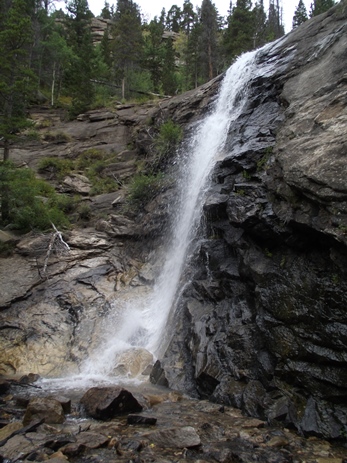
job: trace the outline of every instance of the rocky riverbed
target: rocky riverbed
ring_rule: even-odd
[[[191,462],[249,463],[253,461],[271,463],[345,463],[347,459],[347,448],[337,444],[333,444],[315,437],[303,438],[292,430],[273,426],[261,420],[244,416],[239,409],[190,398],[181,393],[151,385],[99,388],[86,391],[64,391],[52,393],[39,389],[38,384],[29,382],[36,377],[29,375],[19,380],[1,381],[0,416],[0,460],[7,463],[22,462],[80,463],[143,462]],[[91,418],[96,415],[99,419]]]

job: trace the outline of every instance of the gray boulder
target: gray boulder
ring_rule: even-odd
[[[142,411],[142,407],[135,397],[128,391],[119,387],[95,387],[88,390],[83,396],[80,401],[88,415],[99,420],[107,420],[119,415],[127,413],[133,413]]]

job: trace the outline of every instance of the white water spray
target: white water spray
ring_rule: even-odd
[[[187,253],[196,234],[202,213],[203,201],[208,185],[207,181],[217,158],[222,154],[227,136],[229,126],[241,113],[247,98],[247,85],[253,70],[255,52],[244,55],[228,70],[222,84],[221,89],[213,110],[199,125],[189,144],[185,162],[181,169],[181,178],[180,182],[181,198],[179,204],[179,208],[173,227],[171,241],[167,254],[163,270],[154,290],[150,303],[145,310],[151,329],[147,343],[146,348],[152,352],[157,353],[161,343],[168,318],[175,301],[183,269],[186,261]]]
[[[127,303],[127,307],[117,308],[117,301],[114,302],[116,314],[105,321],[108,328],[107,339],[81,367],[81,374],[77,377],[83,379],[83,383],[111,381],[115,374],[114,368],[121,355],[130,350],[134,350],[142,348],[156,356],[159,351],[165,332],[170,313],[175,304],[182,274],[188,253],[200,222],[204,198],[208,185],[207,180],[216,161],[222,155],[230,124],[241,114],[247,99],[248,85],[255,70],[255,51],[241,56],[228,70],[222,83],[219,95],[214,105],[214,110],[197,127],[194,135],[189,143],[187,152],[183,156],[186,160],[181,169],[181,178],[179,186],[181,193],[178,210],[172,228],[172,233],[163,269],[151,293],[145,297],[135,298]]]

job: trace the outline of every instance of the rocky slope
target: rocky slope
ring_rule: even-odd
[[[173,193],[166,189],[136,214],[124,207],[130,179],[153,159],[153,142],[159,126],[173,114],[177,124],[195,120],[205,111],[217,89],[219,77],[214,82],[181,96],[155,104],[135,105],[116,105],[109,110],[96,110],[80,116],[77,121],[65,122],[63,113],[43,107],[32,110],[31,117],[35,120],[39,139],[15,148],[11,152],[11,159],[18,164],[37,170],[41,160],[47,158],[73,160],[87,152],[106,157],[112,155],[112,163],[107,165],[107,176],[117,179],[119,186],[114,192],[100,195],[91,194],[92,185],[82,172],[69,173],[61,178],[56,176],[53,169],[49,168],[39,173],[56,186],[57,191],[80,197],[73,230],[64,230],[63,238],[69,249],[57,238],[53,246],[54,252],[48,253],[53,234],[46,235],[33,232],[24,237],[12,235],[8,230],[1,231],[0,240],[15,243],[14,254],[10,257],[0,257],[0,325],[1,329],[0,352],[0,374],[20,375],[30,372],[48,376],[58,376],[65,372],[77,372],[79,363],[89,356],[104,337],[105,326],[104,317],[110,313],[114,301],[125,301],[130,295],[146,293],[160,267],[153,268],[155,254],[160,251],[168,215],[167,205]],[[82,217],[86,209],[88,218]]]
[[[345,0],[329,12],[309,21],[258,57],[265,71],[252,80],[250,99],[247,108],[230,129],[225,158],[215,166],[210,192],[204,206],[207,228],[198,253],[187,270],[192,279],[180,300],[175,318],[176,330],[167,350],[152,372],[152,380],[185,391],[194,396],[241,408],[248,414],[274,423],[278,421],[308,434],[339,438],[345,436],[347,423],[346,384],[346,229],[346,95],[347,5]],[[42,274],[50,237],[33,234],[20,240],[12,257],[0,259],[1,307],[0,373],[5,374],[37,373],[54,376],[77,371],[79,363],[93,351],[106,329],[102,319],[110,312],[114,301],[125,300],[132,294],[146,294],[160,268],[153,256],[160,252],[172,190],[164,191],[137,216],[124,216],[121,208],[128,178],[150,157],[156,125],[169,118],[182,125],[189,133],[193,125],[210,107],[220,82],[219,78],[197,90],[162,102],[158,106],[118,106],[107,112],[93,111],[71,124],[52,117],[50,131],[57,135],[14,153],[14,159],[35,168],[41,157],[56,155],[73,159],[83,150],[96,149],[117,154],[110,174],[120,180],[121,188],[114,193],[88,197],[88,183],[83,178],[63,179],[56,187],[72,194],[79,188],[84,203],[88,203],[92,212],[92,221],[63,235],[71,251],[50,256],[46,275]],[[276,61],[276,69],[267,74],[265,65]],[[145,365],[140,364],[136,372],[125,371],[129,375],[140,373]]]

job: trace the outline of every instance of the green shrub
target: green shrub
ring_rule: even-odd
[[[11,225],[11,227],[25,232],[33,229],[44,230],[51,228],[52,221],[58,227],[69,226],[69,221],[60,205],[58,197],[53,187],[43,180],[36,178],[32,170],[24,168],[17,168],[11,163],[7,162],[0,164],[0,191],[2,218],[0,222],[3,225]]]
[[[36,128],[38,129],[42,129],[51,127],[53,125],[53,121],[50,119],[45,118],[36,123]]]
[[[76,167],[79,169],[85,169],[89,167],[95,163],[97,161],[102,161],[105,157],[105,155],[103,151],[93,148],[91,148],[81,153],[78,157],[76,161]]]
[[[164,177],[162,173],[155,175],[145,175],[139,174],[133,177],[132,181],[129,186],[128,203],[137,209],[144,207],[144,205],[150,201],[163,189],[164,185]]]
[[[257,165],[257,171],[261,171],[261,170],[265,169],[266,164],[269,160],[271,155],[273,152],[273,148],[271,145],[264,150],[264,155],[258,160]]]
[[[36,128],[31,128],[24,133],[24,134],[29,140],[38,141],[41,139],[40,135]]]
[[[91,179],[92,185],[91,191],[90,192],[90,196],[98,195],[102,194],[109,193],[116,191],[119,187],[118,183],[113,179],[108,177],[104,177],[106,178],[98,178],[100,179],[93,178]]]
[[[46,141],[48,141],[58,143],[66,143],[70,141],[71,141],[71,137],[67,134],[63,132],[59,131],[57,132],[47,132],[43,135],[43,139]]]
[[[108,164],[104,161],[96,161],[86,170],[85,174],[92,183],[92,188],[90,192],[90,196],[112,192],[118,190],[119,186],[115,179],[112,178],[105,175],[104,171]]]
[[[54,194],[49,200],[49,206],[57,208],[62,211],[66,214],[72,213],[76,208],[78,203],[80,200],[80,198],[73,197],[65,194]]]
[[[78,209],[78,213],[79,219],[87,221],[90,220],[92,214],[91,213],[91,209],[90,205],[86,204],[81,204]]]
[[[4,242],[0,241],[0,257],[8,257],[12,255],[15,247],[15,244],[12,242]]]
[[[158,154],[157,162],[158,164],[165,160],[172,154],[173,154],[182,138],[182,130],[180,126],[176,124],[171,120],[169,120],[161,125],[159,132],[156,138],[154,143],[156,150]]]
[[[54,174],[58,179],[62,179],[67,175],[73,170],[74,164],[72,160],[60,158],[61,157],[44,157],[39,163],[38,167],[38,171],[41,173],[48,171]]]

